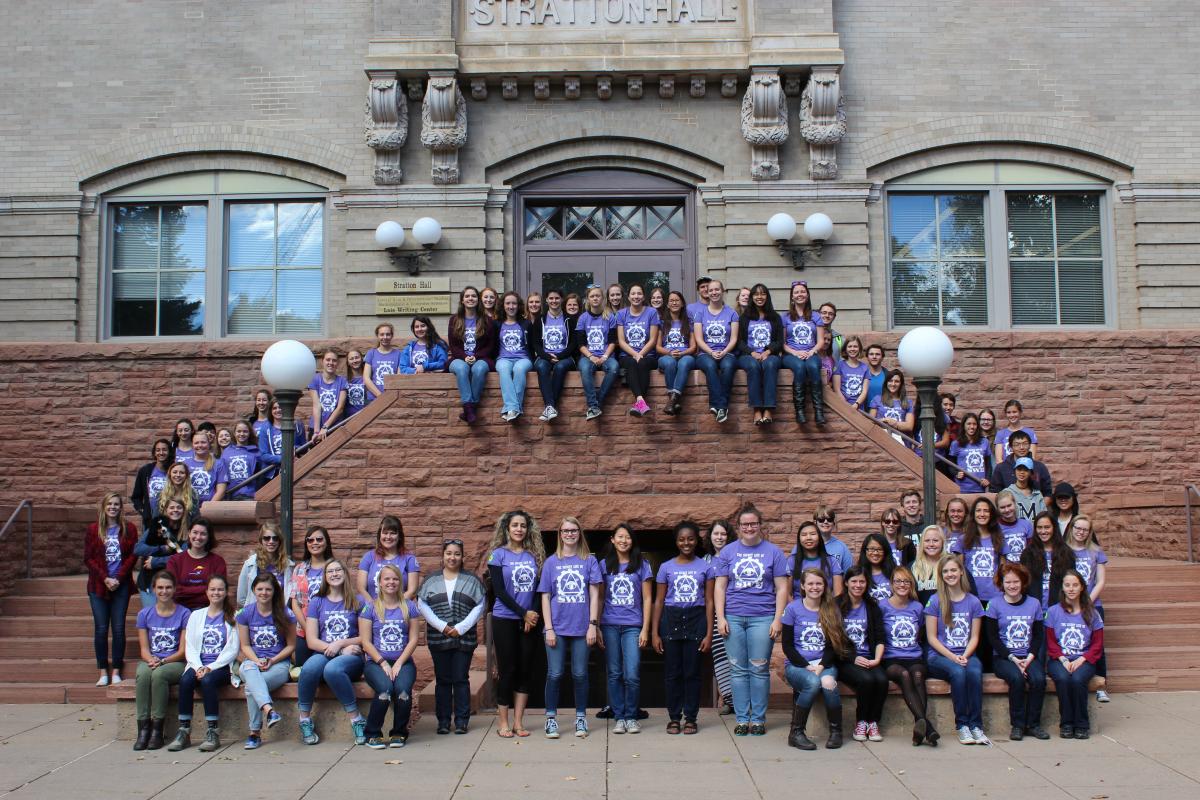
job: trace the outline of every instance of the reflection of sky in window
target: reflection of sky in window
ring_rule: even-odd
[[[322,265],[322,224],[323,210],[320,203],[284,203],[274,204],[238,203],[229,205],[229,267],[281,266],[316,267]]]

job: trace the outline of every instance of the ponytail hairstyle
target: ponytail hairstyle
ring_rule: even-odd
[[[855,650],[846,633],[841,612],[831,592],[831,580],[821,569],[810,567],[803,570],[801,574],[801,585],[805,582],[808,576],[815,576],[822,581],[823,589],[818,611],[818,619],[826,641],[839,656],[844,657]]]
[[[403,620],[407,625],[410,617],[407,602],[404,597],[404,579],[399,568],[395,565],[387,564],[380,569],[379,576],[386,572],[394,574],[399,583],[399,588],[396,596],[400,607]],[[382,622],[386,619],[386,608],[384,604],[384,590],[380,581],[379,591],[373,603],[373,607],[376,614],[376,619]]]
[[[272,586],[273,592],[271,602],[271,616],[277,631],[282,636],[289,626],[293,624],[288,618],[285,610],[283,590],[279,582],[272,573],[263,571],[258,573],[252,583],[251,591],[260,584],[268,583]]]

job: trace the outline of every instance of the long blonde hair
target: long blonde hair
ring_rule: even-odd
[[[959,590],[967,594],[967,589],[963,582],[967,573],[962,560],[957,554],[949,553],[943,555],[937,566],[937,592],[943,624],[948,627],[952,624],[952,610],[953,602],[950,596],[949,590],[943,579],[943,571],[946,565],[952,563],[958,566],[960,571]]]
[[[107,519],[105,508],[111,498],[116,498],[121,501],[121,508],[117,516],[118,536],[119,537],[124,535],[126,525],[124,511],[124,500],[121,494],[117,492],[107,492],[100,501],[98,508],[97,535],[102,545],[106,542]]]
[[[574,517],[568,516],[563,518],[560,523],[559,528],[565,523],[574,524],[579,531],[579,539],[576,549],[575,555],[580,558],[586,560],[591,554],[581,523]],[[555,554],[559,559],[563,558],[563,551],[561,535],[557,537]]]
[[[534,555],[536,563],[539,567],[545,562],[545,551],[540,532],[535,519],[527,512],[521,509],[516,509],[505,513],[498,518],[489,547],[490,552],[502,547],[507,547],[509,542],[508,527],[512,517],[521,516],[527,521],[527,532],[523,545],[523,549]]]
[[[404,578],[399,568],[391,563],[380,568],[379,577],[386,571],[394,574],[399,582],[400,587],[396,595],[404,622],[409,622],[409,613],[404,595]],[[376,619],[382,622],[386,617],[386,609],[384,603],[384,592],[381,580],[378,593],[373,603],[376,614]]]
[[[281,529],[278,523],[269,520],[263,522],[260,527],[260,540],[255,550],[257,568],[262,570],[274,566],[281,577],[285,574],[289,559],[289,555],[284,545]],[[269,562],[269,555],[261,543],[261,535],[265,532],[274,533],[278,538],[279,544],[273,564]]]
[[[170,500],[177,500],[184,508],[184,522],[190,521],[196,510],[196,497],[190,481],[190,468],[184,462],[177,462],[168,467],[168,479],[158,498],[158,506],[160,513],[164,510]],[[170,471],[180,466],[184,471],[184,481],[177,490],[169,478]]]
[[[923,543],[924,537],[932,531],[941,537],[942,543],[942,553],[945,554],[947,541],[944,531],[938,525],[929,525],[922,531],[921,538],[916,557],[911,567],[914,578],[920,583],[927,583],[930,579],[937,579],[937,569],[940,558],[936,561],[929,559],[924,552]]]
[[[322,583],[317,593],[317,597],[329,597],[332,586],[327,578],[327,573],[330,566],[336,564],[342,567],[344,576],[343,582],[339,588],[343,598],[342,601],[346,609],[357,613],[362,609],[362,604],[357,594],[350,585],[350,576],[347,567],[340,559],[333,558],[328,560],[322,569]]]

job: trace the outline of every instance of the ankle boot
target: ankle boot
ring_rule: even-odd
[[[469,424],[473,424],[477,418],[477,403],[468,403],[464,405],[465,421]]]
[[[815,422],[819,425],[824,425],[826,422],[823,398],[823,388],[821,382],[814,382],[809,384],[809,390],[812,400]]]
[[[788,745],[806,751],[817,750],[816,744],[806,737],[805,729],[811,708],[793,706],[793,710]]]
[[[137,724],[138,730],[136,740],[133,746],[133,751],[142,751],[147,749],[150,735],[150,719],[138,719]]]
[[[827,714],[829,725],[829,736],[825,745],[826,749],[837,749],[841,747],[843,743],[842,720],[842,709],[840,707],[833,709],[827,708]]]
[[[460,421],[467,422],[467,413],[468,403],[462,403],[461,406],[462,410],[459,415]]]
[[[156,750],[161,749],[164,745],[164,736],[163,732],[164,724],[164,719],[152,719],[150,722],[150,732],[147,747],[148,750]]]
[[[807,385],[802,381],[798,380],[794,380],[792,387],[792,394],[795,416],[797,423],[805,425],[807,421],[805,409],[805,397],[807,393]]]

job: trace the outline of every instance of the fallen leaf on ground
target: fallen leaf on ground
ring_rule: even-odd
[[[573,776],[567,776],[563,779],[566,781],[578,781],[577,777]]]
[[[383,763],[386,765],[399,765],[404,762],[401,760],[387,760]]]

